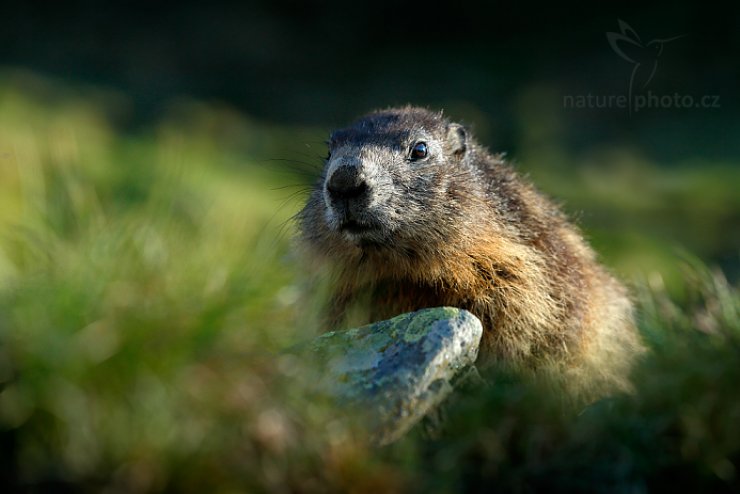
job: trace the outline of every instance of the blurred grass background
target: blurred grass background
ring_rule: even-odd
[[[491,34],[485,16],[454,11],[449,30],[421,38],[403,38],[415,13],[381,4],[344,25],[332,1],[314,10],[261,5],[205,6],[187,2],[176,12],[151,11],[148,23],[134,22],[134,9],[114,3],[107,10],[80,6],[71,12],[6,5],[0,76],[0,477],[5,491],[206,492],[277,491],[453,491],[494,485],[505,491],[649,491],[678,485],[695,490],[734,490],[738,487],[740,396],[736,389],[740,359],[740,303],[736,287],[740,273],[740,132],[736,100],[737,15],[715,16],[709,28],[702,8],[623,6],[620,12],[594,13],[576,27],[564,8],[544,27],[509,6],[496,14],[502,26]],[[291,252],[292,218],[320,167],[328,130],[374,107],[407,102],[430,105],[472,125],[480,140],[496,151],[508,151],[516,166],[571,214],[607,264],[632,286],[640,307],[641,328],[652,351],[636,373],[636,395],[614,398],[576,416],[546,383],[503,373],[497,387],[462,396],[449,410],[449,428],[433,440],[417,432],[392,447],[373,451],[342,414],[301,394],[302,366],[277,352],[318,332],[317,286]],[[617,29],[617,16],[630,18],[645,37],[688,33],[694,38],[658,68],[654,90],[722,95],[720,110],[661,110],[630,116],[615,110],[568,111],[561,106],[564,93],[624,91],[629,71],[608,47],[603,32]],[[381,19],[389,31],[382,40],[368,35]]]

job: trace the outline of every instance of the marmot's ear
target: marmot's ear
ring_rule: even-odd
[[[463,126],[455,123],[452,123],[447,126],[447,140],[453,154],[457,157],[461,157],[465,154],[467,147],[467,139],[466,132]]]

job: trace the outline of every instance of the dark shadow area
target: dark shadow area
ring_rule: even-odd
[[[493,2],[440,7],[403,5],[396,2],[349,3],[333,0],[314,4],[254,2],[180,2],[176,8],[119,2],[35,5],[27,2],[6,2],[1,9],[0,56],[1,64],[25,67],[69,80],[112,86],[130,95],[135,106],[124,122],[133,125],[157,116],[172,97],[186,95],[202,99],[225,101],[258,118],[272,122],[335,125],[375,107],[409,102],[445,108],[470,120],[488,122],[478,131],[490,145],[516,151],[522,129],[516,115],[526,89],[547,89],[547,99],[539,109],[562,125],[560,137],[567,147],[579,148],[605,141],[623,140],[645,149],[661,161],[688,156],[723,157],[740,155],[736,89],[740,83],[740,13],[737,4],[711,8],[704,4],[623,2],[617,7],[604,8],[591,2],[534,6]],[[719,96],[718,108],[687,108],[671,103],[668,108],[646,108],[631,115],[618,108],[579,108],[564,108],[565,97],[627,95],[633,65],[613,50],[607,39],[607,32],[619,32],[619,19],[632,28],[642,46],[626,45],[626,53],[643,66],[634,85],[646,81],[657,59],[657,70],[644,90],[660,96],[691,96],[697,105],[702,95]],[[654,40],[685,36],[666,43],[660,54]]]

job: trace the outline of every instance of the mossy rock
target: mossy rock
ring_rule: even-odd
[[[452,381],[464,371],[469,370],[476,360],[483,328],[479,320],[469,312],[455,308],[443,307],[417,311],[358,328],[326,333],[298,349],[301,354],[315,363],[319,373],[314,385],[319,391],[334,398],[340,406],[355,407],[367,414],[367,422],[376,441],[380,444],[386,444],[399,438],[447,397],[453,389]]]

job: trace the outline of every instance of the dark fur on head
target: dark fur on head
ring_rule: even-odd
[[[412,106],[373,112],[331,135],[327,164],[304,209],[299,213],[300,239],[310,258],[330,269],[335,277],[330,323],[338,326],[349,309],[364,304],[368,319],[374,320],[421,308],[446,305],[468,309],[482,320],[484,328],[480,362],[502,361],[534,368],[552,362],[585,381],[623,384],[627,366],[639,347],[632,322],[631,307],[625,289],[596,262],[594,254],[556,206],[519,177],[498,155],[493,155],[478,144],[468,130],[437,113]],[[413,151],[422,142],[427,155]]]

